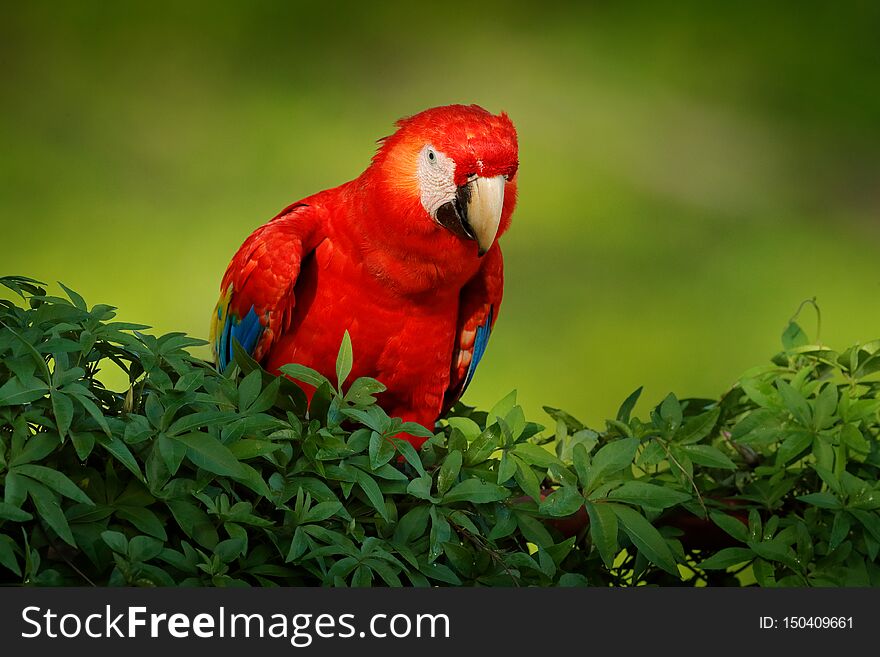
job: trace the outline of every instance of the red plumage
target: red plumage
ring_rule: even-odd
[[[335,381],[335,362],[344,331],[350,334],[355,357],[352,377],[375,377],[388,388],[378,399],[388,414],[430,427],[462,394],[498,314],[503,290],[503,261],[497,238],[507,230],[515,203],[518,159],[516,130],[505,114],[496,116],[479,107],[456,105],[431,109],[398,122],[398,131],[382,140],[370,166],[357,179],[294,203],[251,235],[234,256],[223,279],[212,333],[219,364],[224,365],[232,335],[272,372],[291,362],[307,365]],[[412,439],[417,448],[423,440]]]

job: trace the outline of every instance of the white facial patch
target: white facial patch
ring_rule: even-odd
[[[417,172],[417,176],[420,188],[422,205],[431,217],[436,218],[436,212],[443,204],[454,200],[457,189],[454,182],[455,162],[429,144],[420,151]]]

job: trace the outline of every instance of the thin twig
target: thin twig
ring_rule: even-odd
[[[695,492],[700,505],[703,510],[704,514],[708,515],[708,511],[701,494],[693,478],[674,457],[666,444],[661,439],[657,438],[657,439],[666,453],[668,457],[682,472],[689,481]]]
[[[52,537],[50,532],[47,531],[45,522],[41,520],[40,524],[44,534],[48,540],[57,555],[59,555],[63,561],[87,582],[90,586],[98,588],[96,584],[72,562],[67,557],[64,553],[64,548],[59,549],[58,545]]]

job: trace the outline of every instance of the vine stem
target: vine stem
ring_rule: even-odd
[[[700,505],[703,510],[704,514],[708,516],[708,511],[701,494],[693,478],[683,467],[673,455],[665,442],[658,437],[657,439],[659,443],[664,450],[668,458],[678,467],[688,480],[694,490]]]
[[[801,302],[793,316],[790,318],[789,322],[794,322],[799,316],[805,305],[812,305],[816,312],[817,320],[816,341],[821,347],[821,331],[822,321],[821,310],[817,302],[817,298],[816,296],[806,299]]]

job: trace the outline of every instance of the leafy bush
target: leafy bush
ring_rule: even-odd
[[[388,417],[374,401],[383,385],[368,378],[347,382],[352,360],[351,344],[343,342],[337,366],[339,388],[311,369],[287,365],[288,378],[269,375],[241,351],[225,375],[185,351],[204,342],[176,332],[158,338],[142,332],[147,327],[113,321],[114,308],[101,304],[89,308],[80,296],[64,287],[69,300],[48,295],[36,280],[8,276],[0,280],[26,303],[0,302],[0,583],[38,585],[391,585],[763,585],[880,586],[880,509],[878,432],[880,341],[838,352],[810,343],[794,322],[784,334],[784,349],[769,366],[752,370],[718,400],[665,398],[644,421],[632,415],[639,391],[629,397],[602,431],[592,430],[567,413],[547,407],[553,431],[526,420],[512,393],[487,412],[460,405],[432,431]],[[130,384],[120,393],[106,388],[97,375],[107,368],[121,368]],[[420,452],[393,437],[402,432],[431,437]],[[318,386],[312,406],[292,379]]]

